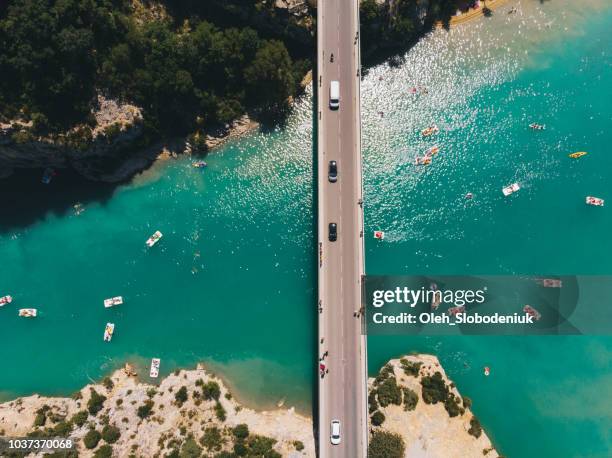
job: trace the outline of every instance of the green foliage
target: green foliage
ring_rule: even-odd
[[[101,438],[101,433],[94,429],[90,429],[84,437],[83,441],[86,448],[91,449],[95,448],[100,440]]]
[[[34,422],[34,426],[37,427],[43,427],[46,422],[46,416],[44,413],[38,412],[36,415]]]
[[[249,431],[248,426],[247,424],[240,424],[236,426],[235,426],[232,431],[233,435],[238,439],[242,439],[242,440],[246,439],[249,435]]]
[[[466,396],[462,396],[462,401],[464,408],[468,409],[471,408],[472,404],[472,399]]]
[[[70,421],[76,425],[76,426],[81,427],[84,425],[87,420],[88,416],[88,412],[84,410],[78,412],[73,415]]]
[[[102,430],[102,439],[106,442],[110,444],[112,444],[116,442],[119,438],[121,434],[120,433],[120,429],[115,426],[110,425],[106,425]]]
[[[482,433],[482,428],[480,423],[478,419],[474,416],[473,415],[470,421],[470,428],[468,429],[468,433],[476,438],[480,437]]]
[[[378,402],[376,398],[376,390],[372,389],[369,394],[368,397],[368,406],[369,413],[372,413],[378,409]]]
[[[404,358],[403,357],[400,361],[402,369],[404,370],[405,374],[411,376],[416,377],[419,375],[419,371],[422,364],[421,362],[413,362],[408,360]]]
[[[64,421],[62,421],[58,423],[52,428],[52,433],[50,433],[54,436],[63,437],[67,437],[71,432],[73,428],[73,424],[70,422]]]
[[[442,377],[440,372],[436,372],[433,376],[426,376],[421,379],[423,401],[428,404],[435,404],[438,402],[445,402],[449,393],[446,384]]]
[[[245,443],[248,451],[248,456],[263,456],[272,458],[281,457],[277,452],[272,449],[276,441],[275,439],[257,435],[251,435]]]
[[[114,386],[114,384],[110,377],[107,376],[106,378],[105,376],[101,383],[106,389],[110,391]]]
[[[404,409],[406,411],[411,411],[415,409],[417,404],[419,400],[418,394],[409,388],[402,388],[403,395]]]
[[[179,408],[183,403],[187,401],[188,397],[187,388],[183,385],[175,394],[175,399]]]
[[[216,451],[221,450],[224,442],[221,432],[217,427],[213,426],[205,429],[203,435],[200,440],[200,444],[208,450]]]
[[[220,402],[217,402],[214,409],[215,409],[215,414],[218,420],[222,421],[222,422],[226,420],[226,412],[224,408]]]
[[[371,417],[371,421],[372,425],[376,426],[380,426],[385,420],[385,415],[380,411],[378,410],[373,413]]]
[[[301,451],[304,450],[305,446],[304,446],[303,442],[299,441],[300,440],[297,440],[293,441],[293,443],[294,446],[297,451]]]
[[[385,380],[378,386],[377,390],[377,397],[378,401],[383,408],[391,404],[401,405],[402,401],[402,393],[400,387],[398,387],[395,377],[390,377]]]
[[[88,410],[91,415],[94,416],[103,408],[103,404],[106,399],[106,397],[97,393],[92,387],[90,390],[91,394],[90,398],[87,404]]]
[[[205,400],[218,400],[220,396],[220,388],[217,382],[211,381],[202,386],[203,395]]]
[[[197,458],[201,456],[202,450],[195,440],[190,436],[183,444],[180,449],[179,458]]]
[[[383,431],[375,431],[371,437],[368,448],[368,458],[403,458],[405,451],[405,443],[400,435]]]
[[[285,102],[288,96],[292,94],[295,83],[292,67],[291,59],[285,45],[279,41],[265,41],[257,51],[254,59],[250,65],[245,69],[245,78],[250,98],[258,105],[269,104],[275,106],[282,106]]]
[[[379,372],[377,376],[374,381],[374,385],[377,386],[383,382],[390,377],[392,377],[394,374],[393,368],[390,364],[386,364]]]
[[[444,403],[445,408],[447,411],[450,417],[454,417],[460,415],[461,415],[466,411],[459,405],[459,400],[453,393],[449,393]]]
[[[98,450],[97,449],[93,456],[95,458],[111,458],[113,454],[113,451],[112,446],[105,444],[106,445],[102,445]]]
[[[149,417],[152,412],[153,407],[155,403],[151,400],[149,399],[145,401],[143,405],[139,406],[137,410],[137,415],[142,419]]]

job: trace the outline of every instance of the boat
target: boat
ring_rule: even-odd
[[[426,136],[430,136],[440,131],[436,124],[433,125],[426,128],[421,131],[421,134],[426,137]]]
[[[197,168],[205,168],[207,165],[208,164],[204,161],[196,161],[192,162],[192,167]]]
[[[569,154],[568,157],[573,158],[579,158],[588,154],[587,152],[581,151],[582,152],[577,152]]]
[[[504,196],[508,196],[519,190],[520,190],[520,185],[519,187],[518,183],[514,183],[510,185],[503,188],[502,189]]]
[[[438,287],[436,283],[431,283],[430,287],[430,291],[433,291],[431,305],[431,311],[434,311],[438,309],[441,302],[441,298],[442,294],[441,293],[438,289]]]
[[[104,306],[105,308],[109,308],[114,306],[123,304],[123,300],[122,296],[116,296],[118,297],[109,298],[104,300]]]
[[[536,123],[532,123],[528,126],[532,129],[535,130],[545,130],[546,127],[547,126]]]
[[[113,336],[115,326],[114,323],[107,323],[105,328],[104,335],[104,341],[109,342],[110,342]]]
[[[467,194],[466,192],[465,198],[468,199],[472,199],[473,197],[473,193],[469,192]]]
[[[146,242],[146,244],[148,247],[152,247],[153,246],[161,239],[163,235],[160,231],[156,231]]]
[[[436,145],[435,145],[431,147],[425,152],[424,157],[430,157],[438,153],[439,151],[439,147]]]
[[[46,168],[43,173],[42,179],[41,180],[43,184],[49,184],[56,173],[55,172],[52,168]]]
[[[525,305],[523,308],[523,312],[532,317],[537,321],[541,318],[541,314],[535,309],[529,305]]]
[[[456,315],[460,313],[464,313],[465,311],[465,306],[455,306],[457,307],[452,307],[447,310],[448,314],[452,316]]]
[[[150,371],[150,377],[155,378],[159,377],[160,359],[158,358],[152,358],[151,362]]]
[[[553,288],[561,288],[562,286],[562,281],[557,279],[543,279],[538,282],[544,287]]]
[[[19,316],[22,317],[36,317],[37,315],[37,309],[33,308],[26,308],[24,309],[20,309],[19,312]]]
[[[599,206],[603,207],[604,205],[604,199],[596,197],[591,196],[587,196],[586,199],[586,204],[595,206]]]
[[[422,157],[415,156],[415,164],[418,165],[427,165],[431,164],[432,160],[431,157],[426,156]]]
[[[12,296],[8,295],[1,297],[0,298],[0,307],[5,305],[11,303],[13,299]]]
[[[484,374],[485,376],[489,376],[490,374],[490,368],[487,366],[485,366],[484,369]]]
[[[386,234],[382,231],[378,230],[379,231],[374,231],[374,238],[379,240],[383,240],[385,235]]]

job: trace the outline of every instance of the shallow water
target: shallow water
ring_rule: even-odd
[[[208,169],[194,170],[186,158],[162,164],[103,200],[88,199],[81,215],[51,211],[38,220],[0,232],[0,294],[13,294],[16,302],[0,310],[1,359],[0,389],[4,398],[35,392],[67,394],[129,359],[146,368],[151,357],[162,358],[162,374],[203,360],[225,377],[243,400],[254,406],[271,407],[281,398],[309,413],[311,404],[315,345],[312,141],[312,106],[308,95],[299,101],[283,129],[252,134],[208,156]],[[380,66],[370,70],[363,82],[363,127],[367,272],[373,274],[430,273],[521,273],[612,274],[608,236],[612,222],[609,211],[584,206],[585,194],[608,197],[612,160],[608,153],[611,112],[610,34],[612,15],[605,2],[521,1],[518,15],[508,16],[503,7],[494,16],[447,31],[436,31],[413,48],[399,67]],[[461,391],[474,399],[474,410],[495,443],[506,456],[609,456],[612,451],[612,382],[611,378],[612,339],[603,337],[419,338],[369,338],[369,368],[374,373],[388,358],[412,351],[437,353]],[[435,142],[441,150],[430,167],[414,167],[413,158]],[[42,312],[37,320],[18,320],[16,308],[35,306]],[[517,195],[504,200],[500,188],[516,180],[523,186]],[[433,139],[423,140],[418,132],[434,121],[442,131]],[[145,249],[144,240],[158,228],[165,236],[152,250]],[[104,310],[103,298],[123,294],[125,305]],[[106,321],[117,324],[112,343],[101,342]],[[378,243],[368,236],[377,227],[386,230],[385,242]],[[567,159],[567,153],[582,150],[591,153],[578,161]],[[525,126],[534,121],[548,125],[544,132],[533,132]],[[428,94],[410,95],[412,86],[426,86]],[[491,377],[482,377],[482,366],[491,366]],[[471,202],[462,198],[467,191],[475,194]]]

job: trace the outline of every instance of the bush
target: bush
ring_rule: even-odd
[[[422,396],[425,403],[430,404],[435,404],[438,402],[445,402],[448,395],[448,390],[440,372],[436,372],[433,376],[426,376],[421,379],[422,391]]]
[[[92,449],[96,447],[101,438],[101,434],[96,430],[94,429],[90,429],[92,430],[88,431],[83,440],[84,444],[87,449]]]
[[[106,425],[102,430],[102,438],[106,442],[110,444],[115,443],[119,438],[121,434],[119,428],[115,427],[117,426]]]
[[[480,423],[478,419],[474,416],[473,415],[470,421],[470,428],[468,429],[468,433],[476,438],[480,437],[482,433],[482,428]]]
[[[226,412],[224,408],[220,402],[217,402],[215,406],[215,414],[218,420],[222,421],[222,422],[226,420]]]
[[[293,441],[293,444],[295,448],[297,451],[301,451],[304,450],[305,446],[304,445],[301,441],[295,440],[297,441]]]
[[[220,388],[217,382],[211,381],[202,386],[203,395],[206,400],[218,400],[220,396]]]
[[[205,428],[204,434],[200,440],[201,445],[205,447],[208,450],[221,450],[224,442],[222,436],[221,431],[216,426]]]
[[[417,377],[419,374],[420,368],[422,364],[421,362],[413,362],[408,360],[404,358],[403,357],[400,361],[403,370],[404,370],[405,374],[410,376]]]
[[[462,401],[464,408],[468,409],[471,408],[472,404],[472,399],[466,396],[462,396]]]
[[[93,457],[96,458],[111,458],[113,454],[113,450],[111,446],[109,445],[103,445],[94,453]]]
[[[377,431],[372,434],[368,448],[368,458],[403,458],[405,451],[405,445],[402,437],[398,434],[382,431]]]
[[[374,381],[374,385],[377,386],[386,380],[394,374],[393,369],[393,368],[390,364],[386,364],[380,371]]]
[[[92,387],[91,390],[91,395],[89,400],[87,404],[88,410],[91,415],[94,416],[103,408],[103,404],[106,399],[106,397],[97,393]]]
[[[41,427],[45,425],[46,421],[46,416],[44,413],[38,412],[36,415],[34,422],[34,426],[37,427]]]
[[[155,403],[151,400],[149,399],[145,401],[143,405],[139,406],[137,410],[137,415],[142,419],[149,417],[152,412],[153,407]]]
[[[55,436],[62,437],[66,437],[69,435],[73,428],[73,424],[71,422],[61,421],[54,426],[52,430],[52,434]]]
[[[396,379],[393,377],[385,379],[377,388],[377,393],[378,401],[383,408],[391,404],[401,405],[402,401],[402,394],[401,390],[397,385]]]
[[[87,420],[88,416],[88,412],[84,410],[78,412],[73,415],[70,421],[79,427],[83,426]]]
[[[200,457],[202,453],[202,449],[192,437],[189,437],[183,444],[180,450],[179,458],[196,458]]]
[[[445,401],[444,405],[450,417],[453,417],[464,414],[464,409],[458,404],[458,398],[454,394],[450,393]]]
[[[369,394],[368,397],[368,407],[369,413],[372,413],[378,409],[378,403],[376,399],[376,390],[372,389]]]
[[[182,404],[188,400],[188,395],[186,386],[182,386],[175,394],[175,398],[176,402],[179,407],[183,405]]]
[[[403,398],[404,406],[404,411],[411,411],[415,409],[419,399],[418,394],[409,388],[403,388],[403,392],[404,400]]]
[[[372,425],[376,426],[380,426],[385,420],[385,415],[380,411],[378,410],[373,413],[371,417],[371,421]]]
[[[102,380],[102,384],[106,389],[110,391],[114,386],[114,384],[110,377],[107,376]]]
[[[238,439],[245,439],[248,437],[249,433],[248,425],[246,424],[240,424],[233,428],[232,432],[234,436]]]
[[[273,450],[274,443],[277,443],[275,439],[257,435],[252,435],[246,442],[247,447],[249,456],[265,456],[266,458],[279,455]]]
[[[235,443],[233,448],[234,452],[237,456],[246,456],[248,452],[248,450],[246,446],[243,441],[239,441]]]

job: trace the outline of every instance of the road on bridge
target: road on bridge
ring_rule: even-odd
[[[320,360],[319,387],[319,457],[365,458],[367,448],[367,398],[366,343],[361,331],[361,315],[355,316],[361,307],[361,277],[364,271],[360,122],[360,91],[359,16],[358,0],[318,0],[317,17],[318,64],[317,68],[318,100],[318,169],[319,295],[319,356]],[[339,81],[340,105],[336,111],[329,108],[330,81]],[[332,420],[339,420],[341,425],[341,444],[333,445],[330,438]],[[338,163],[338,180],[334,184],[328,180],[329,160]],[[337,241],[329,241],[329,223],[337,223]]]

